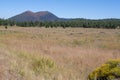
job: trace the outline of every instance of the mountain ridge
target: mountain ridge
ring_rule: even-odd
[[[48,11],[45,11],[33,12],[29,10],[28,10],[24,12],[23,12],[12,17],[8,18],[8,20],[19,22],[29,22],[33,21],[31,22],[40,21],[62,21],[75,20],[120,20],[120,19],[115,18],[111,18],[99,19],[92,19],[78,18],[60,18],[55,15],[52,13]]]
[[[32,22],[39,21],[52,21],[59,20],[61,19],[52,13],[48,11],[44,11],[34,12],[27,10],[29,11],[26,11],[24,12],[9,18],[9,20],[20,22],[25,22],[34,21]]]

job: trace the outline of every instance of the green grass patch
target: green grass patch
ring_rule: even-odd
[[[39,74],[43,73],[47,74],[45,73],[50,73],[55,72],[55,71],[57,68],[57,66],[54,60],[53,61],[50,57],[46,56],[41,56],[35,53],[34,54],[32,53],[22,52],[14,51],[13,55],[16,56],[17,60],[18,58],[18,62],[23,61],[24,61],[23,65],[25,66],[27,62],[28,63],[27,67],[32,71],[34,71],[35,74]],[[22,71],[18,71],[21,73],[22,75]],[[22,65],[18,64],[19,65],[21,66]]]
[[[43,73],[50,73],[54,71],[56,67],[56,66],[55,62],[51,59],[46,57],[42,57],[38,58],[34,58],[32,62],[31,63],[32,69],[36,74]]]

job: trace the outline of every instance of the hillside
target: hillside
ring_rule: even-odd
[[[52,21],[59,20],[59,18],[50,12],[46,11],[42,11],[34,13],[35,12],[30,11],[26,11],[22,13],[17,15],[10,18],[8,19],[11,20],[19,22],[28,22],[33,21],[31,22],[38,21]]]

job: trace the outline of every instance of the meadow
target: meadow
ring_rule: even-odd
[[[111,59],[116,59],[120,58],[120,29],[107,29],[87,28],[64,28],[66,29],[60,28],[49,28],[29,27],[8,27],[8,29],[6,29],[2,26],[0,26],[0,79],[3,80],[87,80],[87,78],[90,72],[91,72],[97,67]]]

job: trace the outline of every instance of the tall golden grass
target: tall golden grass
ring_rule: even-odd
[[[86,80],[89,73],[95,69],[95,68],[104,63],[110,59],[113,59],[120,58],[120,30],[110,29],[102,29],[82,28],[65,28],[67,29],[59,28],[40,28],[34,27],[36,28],[30,27],[25,28],[21,27],[10,27],[6,30],[5,31],[4,27],[0,27],[0,76],[1,80],[5,80],[9,79],[16,80],[16,79],[21,80]]]

